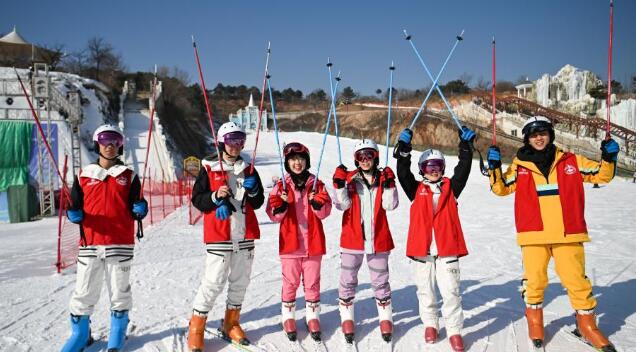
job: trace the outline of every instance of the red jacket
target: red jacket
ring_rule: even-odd
[[[289,204],[286,212],[281,222],[279,233],[279,254],[289,254],[299,250],[299,230],[296,212],[296,206],[293,204]],[[307,236],[308,243],[307,254],[310,256],[323,255],[326,253],[325,236],[321,220],[311,207],[308,201],[304,205],[307,215],[308,222],[307,225]],[[324,183],[319,180],[317,180],[316,194],[323,194],[329,200],[329,204],[323,205],[323,207],[331,207],[331,200],[325,188]],[[286,177],[287,191],[289,199],[296,198],[294,194],[294,187],[290,177]],[[278,196],[282,190],[281,181],[279,181],[277,194],[271,194],[269,198]],[[314,177],[310,176],[306,183],[306,187],[311,187],[313,184]],[[273,211],[268,205],[268,212]],[[307,200],[308,198],[300,197]]]
[[[557,182],[565,234],[572,234],[587,233],[587,229],[584,214],[585,196],[583,186],[583,178],[580,172],[575,154],[565,152],[555,165],[555,170],[557,174]],[[515,220],[517,232],[540,231],[544,229],[539,201],[539,197],[532,172],[519,164],[517,171],[515,202]]]
[[[407,243],[407,256],[412,257],[429,255],[429,249],[432,242],[433,228],[439,256],[464,256],[468,254],[458,214],[456,199],[450,186],[450,179],[443,177],[441,191],[437,204],[437,212],[433,215],[432,193],[428,185],[421,181],[410,209],[410,220]]]
[[[135,244],[134,231],[134,221],[130,208],[130,199],[131,187],[134,176],[134,172],[122,165],[116,165],[106,170],[95,164],[91,164],[80,171],[77,183],[81,190],[84,215],[84,219],[82,223],[87,245],[131,245]]]
[[[351,201],[351,205],[348,209],[344,211],[342,219],[342,228],[340,246],[343,248],[355,250],[364,250],[364,244],[362,223],[361,216],[361,206],[359,197],[354,183],[347,183],[347,190]],[[381,172],[373,208],[374,210],[374,248],[375,252],[384,252],[392,250],[395,246],[392,237],[388,224],[385,210],[382,205],[382,198],[384,177]],[[353,175],[358,171],[353,171],[349,176]]]
[[[211,243],[231,240],[230,232],[232,217],[224,220],[219,220],[215,214],[215,209],[204,213],[203,223],[204,229],[204,243]],[[243,209],[245,216],[245,240],[260,239],[260,231],[255,213],[253,208],[249,201],[245,201]],[[224,183],[223,173],[219,170],[212,170],[208,164],[202,163],[206,170],[211,193],[217,191]],[[249,168],[249,164],[245,163],[245,169]],[[239,206],[235,211],[242,211]],[[240,171],[242,177],[244,171]],[[229,174],[229,170],[224,172]]]

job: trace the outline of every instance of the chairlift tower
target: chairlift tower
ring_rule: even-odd
[[[56,167],[48,157],[46,148],[44,142],[39,134],[36,134],[37,148],[37,159],[38,167],[37,171],[38,192],[40,204],[40,215],[45,216],[55,214],[54,198],[53,177],[52,167]],[[46,138],[50,143],[52,127],[51,125],[50,102],[50,79],[48,69],[48,65],[44,63],[33,63],[33,71],[30,76],[31,80],[31,90],[36,110],[38,117],[42,120],[42,112],[46,111],[46,120],[47,124],[46,133]]]

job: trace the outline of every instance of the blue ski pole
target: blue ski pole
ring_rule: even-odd
[[[429,77],[431,81],[435,82],[435,80],[414,44],[411,38],[411,36],[407,34],[406,30],[404,30],[405,38],[410,43],[412,48],[419,60],[422,66]],[[444,95],[439,86],[435,85],[431,88],[435,88],[449,111],[453,120],[457,126],[460,131],[462,126],[450,105],[446,99]]]
[[[456,37],[456,41],[454,45],[448,55],[444,63],[427,94],[425,98],[408,128],[412,130],[412,129],[425,107],[427,102],[431,95],[435,87],[437,87],[440,78],[446,66],[454,52],[459,42],[463,40],[463,36],[464,30]],[[410,41],[411,36],[407,35],[405,30],[406,39]]]
[[[286,191],[286,185],[284,171],[283,160],[281,152],[279,137],[278,131],[276,114],[275,107],[275,103],[273,97],[270,81],[270,77],[269,72],[266,76],[267,86],[269,94],[272,111],[272,115],[274,126],[275,134],[275,138],[277,146],[277,150],[279,158],[279,163],[281,175],[281,179],[284,191]]]
[[[333,109],[330,109],[329,111],[322,142],[322,144],[319,158],[318,163],[316,174],[312,188],[314,190],[316,189],[318,177],[319,175],[320,169],[325,147],[327,135],[329,130],[332,113]],[[338,73],[335,86],[334,85],[334,90],[337,91],[338,86],[340,82],[339,75],[340,77],[340,73]]]
[[[393,80],[393,73],[395,69],[394,62],[393,64],[393,60],[389,69],[390,71],[389,89],[388,108],[387,122],[386,133],[386,137],[385,160],[385,167],[388,166],[389,156],[389,149],[390,137],[391,115],[392,102]]]
[[[342,165],[341,148],[339,138],[339,126],[338,122],[336,109],[335,102],[337,96],[337,92],[334,89],[331,66],[333,65],[330,61],[329,57],[327,65],[329,73],[329,78],[331,98],[331,104],[330,109],[332,109],[334,118],[335,130],[337,145],[338,150],[339,164]],[[340,71],[336,77],[336,81],[340,81]]]

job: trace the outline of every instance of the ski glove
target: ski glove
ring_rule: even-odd
[[[346,183],[346,181],[348,174],[346,166],[342,165],[339,165],[336,169],[333,176],[333,184],[334,188],[339,189],[344,188]]]
[[[258,181],[256,175],[251,175],[244,178],[243,186],[249,193],[253,193],[257,191],[258,187]]]
[[[215,211],[215,215],[217,219],[221,220],[225,220],[230,217],[231,213],[226,201],[224,200],[223,200],[221,205],[218,206]]]
[[[400,133],[397,144],[394,148],[393,155],[394,158],[404,157],[408,156],[412,149],[411,141],[413,133],[410,129],[406,128]]]
[[[84,213],[82,209],[78,209],[76,210],[72,209],[68,209],[67,212],[67,217],[72,223],[79,224],[83,221],[84,215]]]
[[[313,199],[309,202],[314,210],[319,211],[329,199],[327,194],[322,192],[320,193],[314,193]]]
[[[462,128],[459,132],[460,139],[461,141],[470,142],[468,143],[473,142],[476,136],[475,132],[469,128],[465,126],[462,126]]]
[[[382,170],[383,178],[382,187],[385,188],[391,188],[395,187],[395,175],[391,168],[387,166]]]
[[[134,219],[136,220],[140,220],[144,219],[148,212],[148,204],[146,200],[144,198],[133,203],[132,211]]]
[[[609,162],[616,162],[618,154],[620,147],[618,143],[614,140],[610,138],[610,139],[601,141],[602,160]]]
[[[489,168],[492,170],[501,167],[501,156],[500,149],[496,146],[490,146],[488,150],[488,154],[487,156]]]

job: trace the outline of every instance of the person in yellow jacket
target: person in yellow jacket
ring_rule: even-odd
[[[608,183],[614,178],[619,145],[611,138],[601,143],[602,159],[600,163],[572,153],[562,151],[554,145],[555,134],[551,121],[542,115],[528,118],[523,127],[524,145],[517,152],[506,172],[502,173],[500,151],[496,146],[491,146],[488,153],[489,174],[491,189],[496,195],[503,196],[515,193],[515,221],[517,233],[517,243],[521,246],[524,275],[522,282],[529,336],[536,347],[542,347],[544,338],[543,313],[542,307],[544,292],[548,284],[547,270],[550,259],[554,258],[556,271],[576,313],[577,333],[586,341],[599,350],[605,352],[615,351],[614,347],[596,326],[594,310],[597,304],[592,292],[592,285],[585,273],[585,256],[583,243],[590,241],[584,216],[584,197],[583,183]]]

